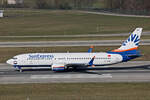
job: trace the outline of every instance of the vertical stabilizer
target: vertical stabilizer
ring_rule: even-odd
[[[136,28],[135,30],[129,37],[126,41],[124,41],[120,48],[113,50],[113,52],[122,52],[126,51],[135,50],[138,48],[139,44],[142,31],[142,28]]]

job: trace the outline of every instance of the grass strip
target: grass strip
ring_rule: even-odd
[[[20,84],[0,85],[0,99],[3,100],[149,100],[150,94],[150,83],[55,83],[51,84]]]
[[[59,34],[62,35],[67,34],[65,35],[90,34],[103,34],[116,33],[129,32],[133,31],[136,27],[143,27],[145,32],[146,31],[150,30],[149,24],[150,20],[149,18],[137,18],[127,17],[113,16],[101,15],[89,14],[81,13],[77,11],[73,10],[44,10],[24,9],[19,10],[13,9],[5,9],[4,13],[5,17],[1,19],[0,20],[0,36],[4,36],[29,35],[55,35]]]

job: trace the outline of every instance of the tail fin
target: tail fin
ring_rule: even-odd
[[[126,51],[135,50],[138,48],[139,44],[142,31],[142,28],[136,28],[135,30],[129,37],[126,41],[124,41],[120,48],[114,50],[111,52],[122,52]]]

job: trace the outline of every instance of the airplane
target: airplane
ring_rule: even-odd
[[[105,52],[92,52],[93,46],[90,47],[88,51],[88,52],[66,53],[33,53],[21,54],[17,55],[10,59],[5,62],[13,66],[21,72],[22,72],[22,67],[51,67],[51,70],[54,71],[58,72],[61,71],[66,71],[71,67],[75,67],[80,65],[84,65],[88,67],[102,66],[106,65],[110,65],[128,61],[136,58],[141,56],[140,52],[138,49],[139,44],[141,35],[143,29],[141,28],[136,28],[132,34],[123,42],[120,48],[111,51]]]

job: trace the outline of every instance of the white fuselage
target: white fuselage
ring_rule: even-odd
[[[83,64],[88,65],[91,59],[95,56],[95,58],[93,62],[94,65],[105,65],[117,63],[122,62],[123,59],[121,55],[117,54],[101,53],[31,53],[27,54],[23,54],[15,56],[11,59],[6,62],[12,65],[21,66],[32,66],[36,65],[34,66],[42,65],[49,66],[53,64],[62,64],[66,65],[71,64]]]
[[[51,66],[51,69],[54,71],[62,71],[66,70],[71,67],[70,66],[75,68],[76,66],[73,65],[82,65],[93,66],[93,67],[96,65],[106,65],[118,63],[128,61],[130,60],[141,56],[137,49],[139,45],[141,35],[142,31],[142,28],[136,28],[134,32],[131,34],[127,40],[123,42],[120,48],[110,51],[107,53],[98,52],[96,53],[92,53],[92,48],[91,46],[87,53],[81,53],[83,52],[77,53],[34,53],[22,54],[15,56],[11,59],[8,60],[7,63],[12,65],[16,68],[18,68],[21,72],[21,67],[32,67]]]

